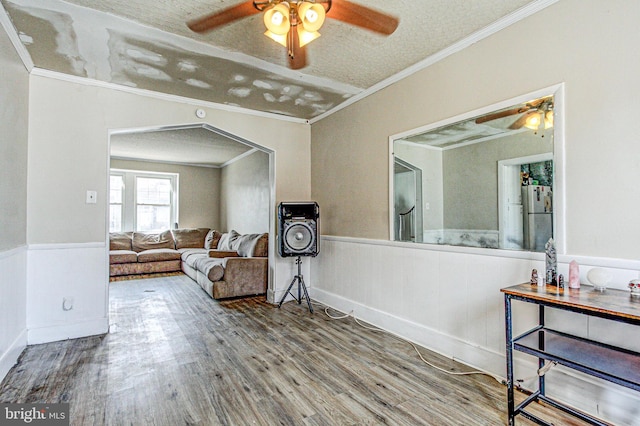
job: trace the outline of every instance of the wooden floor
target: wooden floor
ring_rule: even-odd
[[[362,328],[351,319],[332,320],[318,307],[312,315],[304,304],[286,303],[280,310],[260,297],[219,302],[212,299],[185,275],[110,283],[110,333],[106,335],[30,346],[0,385],[0,402],[26,403],[31,402],[70,402],[71,425],[360,425],[373,424],[410,425],[506,425],[506,388],[487,376],[451,376],[428,367],[419,360],[411,347],[393,337]],[[459,372],[466,367],[425,350],[424,355],[430,361]],[[581,425],[577,420],[562,418],[538,405],[533,411],[562,425]],[[523,419],[518,424],[531,424]]]

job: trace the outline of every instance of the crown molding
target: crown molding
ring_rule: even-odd
[[[111,160],[130,161],[149,163],[172,164],[170,165],[206,168],[217,169],[222,169],[227,166],[236,162],[260,150],[253,148],[219,165],[207,164],[193,163],[173,161],[158,160],[146,159],[142,159],[133,157],[119,156],[110,156]]]
[[[203,168],[220,169],[221,166],[205,164],[190,163],[186,163],[174,161],[157,160],[147,159],[142,159],[133,157],[121,156],[110,156],[110,160],[128,161],[145,163],[166,164],[178,166],[197,167]]]
[[[538,0],[523,7],[509,14],[497,21],[485,27],[465,38],[390,77],[374,85],[360,93],[351,97],[334,108],[318,116],[309,119],[309,124],[313,124],[359,101],[430,66],[498,32],[544,9],[558,2],[560,0]]]
[[[253,154],[254,153],[260,151],[256,148],[253,148],[229,160],[221,165],[220,168],[223,168],[240,160]]]
[[[205,101],[197,99],[143,89],[131,87],[84,77],[76,76],[35,67],[31,71],[31,75],[49,78],[73,83],[88,86],[104,88],[157,99],[167,101],[174,102],[231,112],[271,119],[302,124],[308,124],[309,120],[287,116],[228,105]]]
[[[70,75],[35,67],[30,55],[20,39],[5,9],[0,4],[0,22],[15,48],[25,67],[32,75],[41,76],[84,85],[106,88],[158,99],[242,114],[302,124],[313,124],[361,100],[434,64],[538,12],[558,2],[560,0],[537,0],[525,6],[450,46],[438,52],[357,94],[352,96],[332,109],[318,116],[308,119],[287,116],[279,114],[253,110],[236,106],[221,104],[202,100],[137,88],[106,82],[84,77]]]
[[[0,24],[9,38],[27,71],[30,72],[34,69],[34,63],[26,48],[20,39],[18,34],[8,14],[1,3],[0,5]]]

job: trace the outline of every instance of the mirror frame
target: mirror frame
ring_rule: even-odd
[[[554,211],[553,223],[554,229],[554,238],[557,254],[566,254],[566,233],[565,224],[566,214],[565,206],[566,202],[565,185],[565,163],[564,150],[565,144],[564,111],[565,107],[564,92],[564,82],[531,92],[442,120],[389,136],[389,204],[388,208],[389,230],[389,240],[401,244],[406,244],[412,246],[424,246],[430,248],[446,248],[478,250],[499,250],[503,252],[531,254],[537,253],[524,250],[518,250],[456,246],[419,242],[395,241],[394,206],[394,143],[396,139],[406,138],[438,128],[483,115],[534,99],[554,95],[554,133],[553,137],[554,187],[553,207]]]

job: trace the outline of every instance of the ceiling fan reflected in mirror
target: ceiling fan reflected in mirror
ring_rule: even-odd
[[[543,98],[528,102],[521,106],[500,111],[476,118],[475,123],[480,124],[512,116],[520,115],[509,127],[509,129],[516,130],[525,127],[535,131],[553,127],[554,115],[553,109],[554,107],[552,96]]]
[[[390,35],[395,31],[399,23],[397,18],[358,4],[345,0],[251,0],[239,4],[210,15],[188,22],[187,25],[193,32],[202,33],[210,31],[239,19],[259,13],[263,13],[263,19],[267,30],[264,34],[287,48],[289,68],[298,69],[306,67],[306,45],[320,36],[319,30],[327,17],[385,35]]]

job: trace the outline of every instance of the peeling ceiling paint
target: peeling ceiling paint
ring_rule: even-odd
[[[307,47],[308,66],[297,72],[286,67],[286,50],[263,35],[264,29],[260,14],[242,19],[203,35],[191,32],[186,26],[187,21],[216,12],[241,2],[232,0],[0,0],[15,29],[16,34],[36,68],[93,80],[305,120],[321,116],[353,97],[362,94],[380,82],[446,49],[497,21],[526,7],[535,11],[551,3],[545,0],[350,0],[398,17],[401,24],[391,36],[385,37],[329,18],[321,30],[322,36]],[[112,155],[123,158],[157,161],[170,159],[177,162],[215,166],[242,155],[249,148],[204,129],[194,130],[177,130],[113,136]]]
[[[393,35],[386,37],[329,18],[321,30],[322,37],[310,44],[307,50],[309,65],[298,72],[286,68],[286,49],[263,36],[264,28],[259,14],[242,19],[203,35],[192,33],[184,22],[241,3],[237,0],[79,0],[0,0],[11,19],[18,35],[36,67],[70,75],[212,102],[305,119],[317,117],[381,81],[467,37],[499,19],[535,1],[527,0],[480,0],[471,2],[464,0],[351,0],[399,17],[400,25]]]

